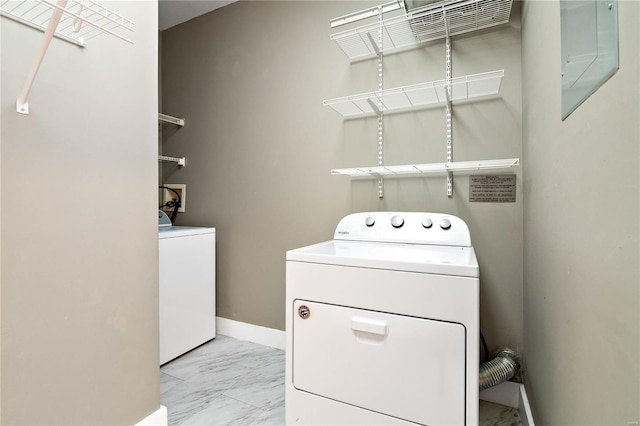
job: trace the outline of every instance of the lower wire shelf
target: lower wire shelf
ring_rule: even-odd
[[[173,157],[169,156],[159,155],[158,158],[159,161],[165,161],[174,162],[178,164],[178,166],[186,166],[186,158],[184,157]]]
[[[382,177],[394,178],[407,177],[414,177],[422,175],[445,174],[452,172],[472,172],[476,171],[508,168],[520,165],[518,157],[517,158],[505,159],[435,163],[407,165],[385,166],[366,167],[335,169],[330,170],[332,175],[343,175],[360,178],[372,178],[376,179]]]

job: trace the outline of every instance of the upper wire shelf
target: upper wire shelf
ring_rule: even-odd
[[[377,48],[371,41],[379,39],[379,31],[383,31],[383,39],[381,52],[387,53],[409,49],[426,42],[508,23],[513,0],[454,0],[443,4],[426,6],[398,16],[383,20],[381,26],[378,22],[333,34],[330,36],[351,60],[357,60],[377,57]]]
[[[451,78],[451,99],[447,98],[447,80],[440,80],[378,91],[322,101],[324,106],[329,106],[346,118],[360,117],[379,113],[398,112],[410,109],[424,108],[430,105],[444,104],[449,101],[454,101],[494,95],[499,92],[502,79],[504,75],[504,70],[499,70],[483,73]]]
[[[133,44],[124,34],[135,31],[135,25],[133,21],[91,0],[69,0],[64,7],[57,2],[52,0],[2,0],[0,4],[0,14],[6,17],[45,32],[52,17],[52,11],[56,9],[62,10],[62,16],[56,29],[54,36],[78,45],[83,45],[88,41],[99,35],[106,33]]]

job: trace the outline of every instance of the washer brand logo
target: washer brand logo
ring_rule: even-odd
[[[347,235],[351,232],[347,231],[337,231],[338,234],[343,235]]]

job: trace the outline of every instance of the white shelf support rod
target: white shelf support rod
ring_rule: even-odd
[[[451,40],[449,35],[448,20],[446,15],[446,11],[444,11],[443,16],[445,27],[446,37],[445,41],[446,69],[446,121],[446,143],[447,163],[451,163],[453,161],[452,138],[452,104],[451,100],[452,96],[452,69],[451,46]],[[447,197],[453,197],[453,175],[450,170],[447,174]]]
[[[384,166],[383,147],[384,147],[383,126],[383,88],[383,45],[384,35],[383,37],[384,24],[383,19],[384,7],[380,6],[378,9],[379,29],[378,36],[378,43],[372,43],[376,48],[378,60],[378,108],[373,108],[376,110],[378,119],[378,164],[380,167]],[[378,181],[378,195],[381,200],[384,195],[384,182],[383,177],[380,177]],[[368,36],[372,39],[371,35],[368,32]]]
[[[375,52],[378,57],[382,54],[381,49],[378,45],[378,44],[374,39],[370,32],[366,32],[367,36]]]
[[[67,3],[67,0],[57,0],[57,6],[53,11],[47,28],[39,50],[28,74],[25,82],[16,102],[16,112],[23,114],[28,114],[29,112],[28,100],[27,99],[33,83],[43,59],[47,51],[49,45],[52,39]]]
[[[84,4],[81,3],[79,6],[78,12],[77,14],[78,16],[74,18],[73,25],[73,31],[77,33],[78,32],[80,31],[83,21],[83,20],[80,16],[84,8]]]
[[[380,109],[378,104],[376,104],[373,100],[369,99],[367,99],[367,102],[376,114],[377,115],[381,115],[382,113],[381,109]]]

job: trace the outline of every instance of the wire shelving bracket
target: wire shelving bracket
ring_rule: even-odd
[[[127,31],[133,32],[135,24],[130,20],[90,0],[39,0],[35,1],[13,0],[3,0],[0,4],[0,15],[45,32],[41,44],[16,103],[16,109],[18,113],[29,114],[28,96],[40,66],[51,41],[54,36],[81,46],[87,41],[101,34],[108,34],[129,43],[134,43],[120,33]]]

